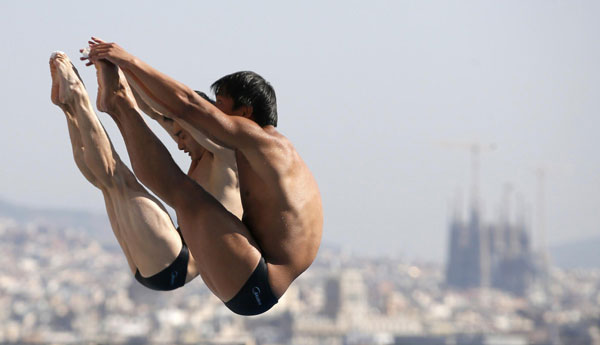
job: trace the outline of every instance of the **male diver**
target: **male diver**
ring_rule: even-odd
[[[95,114],[84,86],[70,60],[64,53],[55,52],[50,59],[50,66],[52,81],[51,101],[62,109],[66,116],[75,162],[86,179],[102,191],[106,208],[113,231],[127,259],[128,264],[138,281],[146,287],[156,290],[171,290],[182,286],[198,275],[196,261],[189,251],[162,204],[143,187],[115,151],[107,134]],[[180,149],[190,154],[191,162],[188,175],[222,203],[231,212],[241,219],[241,204],[234,153],[201,137],[192,138],[191,134],[175,121],[165,118],[146,103],[136,91],[138,105],[162,125],[177,142]]]
[[[135,174],[145,186],[176,210],[183,237],[195,259],[198,271],[210,290],[237,314],[254,315],[264,312],[273,306],[297,277],[311,265],[315,258],[321,241],[323,218],[321,199],[317,184],[312,174],[289,140],[276,130],[277,116],[275,92],[268,82],[254,72],[238,72],[219,79],[212,86],[216,96],[216,106],[205,100],[188,87],[161,73],[115,44],[91,38],[89,57],[81,58],[98,69],[98,109],[108,113],[116,122],[124,138]],[[119,69],[140,88],[164,116],[185,122],[221,146],[234,150],[237,163],[243,212],[241,221],[229,212],[203,188],[180,170],[163,145],[143,121],[125,78],[119,73]]]

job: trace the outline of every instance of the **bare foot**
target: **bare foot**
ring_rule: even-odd
[[[70,104],[74,101],[76,95],[85,92],[85,88],[81,80],[77,71],[66,54],[62,52],[53,52],[49,61],[52,81],[51,96],[51,101],[56,105],[62,108]]]
[[[128,104],[133,100],[133,96],[124,76],[116,65],[106,60],[100,60],[94,63],[97,70],[98,88],[98,92],[96,105],[99,110],[113,115],[117,105],[124,102]]]

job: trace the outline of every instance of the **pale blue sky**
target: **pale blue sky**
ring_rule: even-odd
[[[4,110],[0,130],[0,198],[26,205],[77,208],[104,212],[101,194],[81,176],[72,159],[64,114],[49,101],[50,80],[47,62],[51,51],[63,50],[74,59],[93,99],[97,92],[94,72],[76,59],[91,34],[114,41],[153,66],[196,89],[205,90],[220,76],[239,70],[254,70],[272,82],[277,92],[281,132],[289,137],[312,169],[322,190],[325,210],[325,240],[365,254],[399,254],[414,258],[441,260],[445,258],[449,205],[459,190],[468,196],[469,178],[469,153],[460,143],[496,144],[497,150],[481,152],[481,192],[487,219],[497,219],[497,208],[505,183],[511,183],[533,211],[536,197],[535,170],[541,167],[546,171],[546,220],[549,244],[600,235],[600,158],[597,132],[600,127],[600,44],[598,40],[600,3],[592,1],[400,1],[216,2],[184,1],[104,2],[4,2],[0,2],[0,40],[2,44],[0,98]],[[118,151],[126,161],[126,151],[117,128],[106,114],[99,115]],[[188,162],[157,126],[153,126],[185,170]]]

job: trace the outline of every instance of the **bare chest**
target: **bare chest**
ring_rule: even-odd
[[[211,194],[219,199],[219,196],[231,188],[235,188],[237,194],[237,179],[235,170],[232,167],[222,164],[211,155],[206,155],[196,164],[191,166],[187,176],[189,176]]]

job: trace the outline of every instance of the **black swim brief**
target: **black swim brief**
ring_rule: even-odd
[[[265,312],[278,302],[272,291],[268,281],[268,275],[267,266],[264,258],[261,258],[260,262],[245,284],[237,294],[232,299],[224,303],[228,308],[236,314],[248,316],[251,315],[257,315]]]
[[[189,257],[189,250],[182,237],[182,248],[177,258],[169,266],[158,273],[150,277],[143,277],[137,269],[135,275],[136,280],[146,287],[154,290],[163,291],[168,291],[176,289],[184,285],[186,280]],[[181,234],[179,228],[176,230]]]

